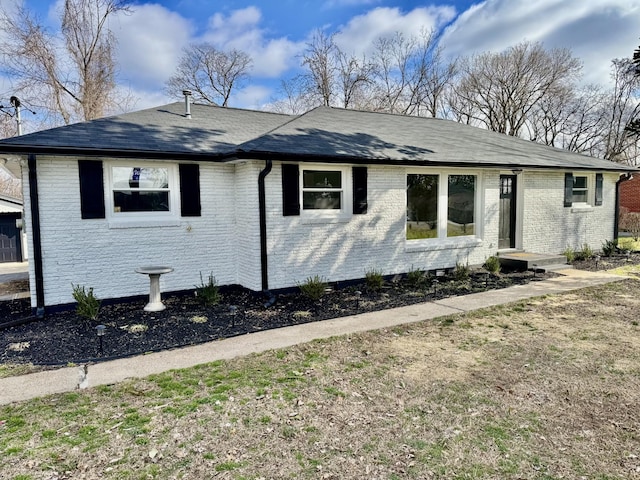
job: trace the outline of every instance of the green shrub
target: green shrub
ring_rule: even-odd
[[[499,258],[496,254],[487,258],[484,264],[484,268],[489,272],[495,275],[497,275],[500,271],[501,267]]]
[[[460,281],[465,281],[469,279],[470,275],[470,268],[468,264],[463,264],[457,261],[453,273],[455,280]]]
[[[195,286],[196,289],[195,292],[198,299],[203,305],[208,306],[218,304],[220,300],[221,296],[219,292],[219,288],[216,280],[212,273],[208,277],[206,284],[203,279],[202,273],[200,273],[200,285]]]
[[[304,283],[298,285],[299,288],[302,294],[308,298],[314,301],[318,301],[326,292],[328,285],[326,281],[323,277],[316,275],[316,276],[307,278]]]
[[[407,272],[407,281],[411,286],[416,287],[422,285],[425,281],[425,271],[418,269],[414,269],[412,265],[411,271]]]
[[[576,253],[574,249],[570,246],[567,246],[563,252],[563,254],[566,258],[567,259],[567,263],[572,263],[576,258]]]
[[[601,248],[603,255],[607,257],[611,257],[615,252],[617,248],[617,241],[615,240],[608,240],[602,243],[602,248]]]
[[[366,285],[370,290],[377,291],[381,289],[384,283],[383,272],[375,269],[371,270],[367,271],[365,275]]]
[[[96,320],[98,316],[100,307],[100,301],[94,294],[92,286],[87,291],[84,286],[76,285],[72,285],[73,291],[72,296],[77,303],[76,310],[77,314],[85,318],[92,320]]]
[[[588,260],[592,258],[594,254],[593,249],[586,243],[584,243],[582,247],[575,255],[576,260]]]

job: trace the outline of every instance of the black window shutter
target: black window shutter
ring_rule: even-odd
[[[573,202],[572,198],[573,186],[573,173],[566,173],[565,176],[564,200],[564,207],[571,207]]]
[[[180,186],[181,210],[181,216],[186,217],[194,217],[201,216],[200,188],[199,173],[199,164],[179,164]]]
[[[595,205],[600,207],[603,203],[603,174],[597,172],[596,176],[595,199]]]
[[[102,161],[96,160],[78,160],[78,166],[80,185],[81,215],[81,219],[96,219],[105,218],[105,205]]]
[[[282,180],[283,202],[283,216],[295,216],[300,214],[299,189],[299,168],[297,164],[282,164]]]
[[[352,171],[353,183],[353,214],[366,214],[368,206],[367,195],[367,167],[353,167]]]

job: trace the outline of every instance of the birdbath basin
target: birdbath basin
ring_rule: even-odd
[[[164,310],[167,307],[161,302],[160,283],[160,277],[162,274],[171,273],[173,268],[165,266],[144,266],[136,269],[134,272],[148,275],[150,280],[150,288],[149,301],[144,308],[145,311],[155,312]]]

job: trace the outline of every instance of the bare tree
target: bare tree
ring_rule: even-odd
[[[514,136],[519,136],[534,107],[547,97],[557,95],[574,82],[581,69],[580,62],[566,49],[555,49],[547,51],[538,43],[523,42],[500,53],[484,53],[467,59],[461,63],[461,78],[456,87],[451,105],[457,118],[467,123],[482,125],[491,130]]]
[[[302,56],[302,66],[306,68],[306,72],[302,74],[302,84],[307,95],[318,98],[320,104],[327,106],[332,105],[333,98],[336,94],[336,75],[338,71],[337,59],[339,58],[339,50],[334,41],[334,35],[327,35],[321,30],[317,30],[313,35],[311,40]]]
[[[87,120],[103,116],[117,101],[115,89],[114,38],[108,27],[108,19],[120,12],[130,12],[125,0],[65,0],[60,13],[61,28],[60,37],[46,29],[26,7],[19,5],[13,10],[3,10],[0,14],[0,28],[6,40],[0,45],[0,53],[7,74],[15,80],[16,92],[29,99],[35,105],[61,117],[63,123],[68,124],[78,119]]]
[[[232,93],[243,85],[248,78],[252,63],[250,56],[245,52],[233,49],[227,52],[218,49],[210,43],[191,44],[184,50],[175,74],[166,82],[166,92],[172,96],[179,98],[185,89],[191,90],[195,101],[227,107]]]
[[[282,80],[278,93],[278,97],[272,99],[269,108],[272,111],[279,113],[298,115],[302,114],[318,105],[311,96],[307,94],[303,78],[299,74],[294,77],[287,80]]]
[[[635,164],[635,158],[630,157],[628,153],[636,151],[632,147],[638,140],[637,136],[628,130],[628,126],[632,124],[640,112],[637,95],[640,87],[640,76],[636,75],[636,68],[630,59],[613,59],[612,64],[612,77],[614,84],[614,88],[610,96],[609,108],[607,109],[605,137],[605,147],[603,158],[618,162]]]

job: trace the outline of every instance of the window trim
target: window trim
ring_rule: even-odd
[[[346,165],[332,164],[300,164],[299,179],[298,178],[299,191],[298,193],[301,217],[309,221],[346,221],[350,219],[353,214],[353,191],[351,167]],[[311,191],[304,187],[304,171],[323,171],[332,172],[339,171],[341,174],[341,188],[332,190],[341,192],[341,204],[340,209],[305,209],[303,200],[305,191]]]
[[[133,227],[168,226],[179,225],[180,213],[180,197],[178,164],[130,160],[105,161],[105,196],[106,216],[110,228],[128,228]],[[113,172],[113,167],[120,167],[163,168],[168,170],[169,211],[145,212],[115,212],[113,193],[114,189]]]
[[[584,172],[569,172],[565,175],[572,179],[571,200],[569,203],[565,198],[565,206],[578,210],[586,210],[603,205],[603,199],[597,199],[596,189],[600,188],[601,190],[600,194],[603,195],[603,180],[599,180],[601,184],[598,188],[599,177],[602,178],[602,173],[590,172]],[[586,195],[586,202],[580,202],[574,201],[573,186],[576,177],[585,177],[587,182]],[[566,197],[567,181],[565,178],[565,195]]]
[[[439,249],[457,248],[463,245],[477,245],[483,238],[483,205],[482,201],[483,183],[483,172],[479,170],[454,169],[440,170],[422,169],[406,169],[405,174],[405,209],[408,204],[407,177],[411,174],[438,175],[438,204],[437,208],[438,216],[437,221],[438,229],[437,238],[407,239],[407,218],[405,212],[404,233],[406,249],[415,250],[423,248]],[[476,176],[474,202],[474,219],[475,231],[474,235],[448,236],[448,211],[449,189],[449,179],[450,175],[471,175]]]

